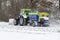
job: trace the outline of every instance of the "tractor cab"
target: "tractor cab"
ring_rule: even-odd
[[[20,15],[24,15],[28,16],[29,14],[30,11],[31,13],[31,9],[21,9],[20,14]]]

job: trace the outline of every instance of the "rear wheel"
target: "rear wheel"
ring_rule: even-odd
[[[26,22],[25,18],[21,16],[19,22],[20,26],[24,26]]]
[[[14,25],[18,25],[18,19],[14,19]]]

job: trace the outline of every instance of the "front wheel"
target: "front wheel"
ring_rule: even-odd
[[[37,22],[35,20],[33,23],[33,27],[36,27],[37,26]]]

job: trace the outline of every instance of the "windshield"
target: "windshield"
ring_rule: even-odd
[[[31,10],[25,10],[25,12],[31,12]]]

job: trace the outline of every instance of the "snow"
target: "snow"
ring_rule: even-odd
[[[19,26],[9,25],[9,23],[7,22],[0,22],[0,40],[60,40],[60,24],[53,24],[53,23],[49,25],[51,26],[48,27],[38,27],[26,26],[21,26],[17,25]]]
[[[47,33],[35,34],[24,33],[12,32],[0,32],[0,40],[60,40],[60,33]]]
[[[9,25],[9,23],[7,22],[0,22],[0,32],[1,30],[4,31],[11,31],[20,32],[24,32],[35,33],[48,32],[60,32],[60,25],[58,24],[53,23],[49,25],[51,26],[47,27],[38,27],[26,26],[21,26],[17,25],[19,26]]]

